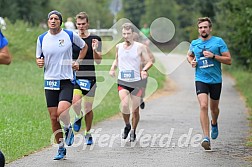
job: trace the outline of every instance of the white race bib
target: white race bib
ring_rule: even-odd
[[[214,66],[213,59],[204,57],[202,57],[198,60],[197,64],[198,63],[199,68],[204,68],[213,67]]]
[[[44,89],[51,90],[60,90],[60,80],[45,80],[44,83]]]
[[[121,79],[123,79],[130,80],[135,78],[134,75],[134,70],[124,70],[126,71],[121,71]]]

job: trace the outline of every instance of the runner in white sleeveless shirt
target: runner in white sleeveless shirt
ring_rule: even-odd
[[[122,34],[125,42],[119,43],[116,47],[116,57],[111,68],[109,72],[111,76],[115,77],[115,72],[117,65],[119,70],[118,81],[118,88],[119,96],[121,101],[120,106],[121,104],[121,110],[125,124],[126,124],[122,136],[123,140],[127,138],[130,131],[131,131],[130,136],[130,142],[134,142],[136,139],[136,129],[140,118],[139,113],[139,109],[140,101],[142,93],[142,88],[141,84],[143,79],[148,77],[147,70],[152,66],[152,62],[147,52],[146,47],[142,44],[133,40],[133,36],[134,28],[131,23],[125,23],[122,27]],[[142,69],[141,62],[142,59],[146,60],[146,64]],[[130,115],[132,112],[132,129],[130,122]],[[131,110],[129,107],[129,100],[131,100]]]

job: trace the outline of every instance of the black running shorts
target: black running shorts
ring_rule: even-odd
[[[91,82],[90,80],[91,84],[91,89],[89,91],[81,89],[79,85],[77,83],[74,85],[74,89],[78,89],[81,90],[83,96],[94,97],[95,95],[96,90],[97,86],[96,82],[92,80]]]
[[[128,82],[120,80],[118,80],[118,91],[122,90],[123,89],[128,90],[132,95],[136,96],[141,97],[143,93],[143,84],[142,80],[133,82]]]
[[[47,105],[47,107],[58,107],[58,103],[61,101],[69,101],[67,102],[72,103],[73,94],[73,90],[74,86],[72,82],[69,80],[61,80],[60,83],[60,90],[49,90],[45,89],[45,93]]]
[[[203,82],[197,81],[195,83],[196,89],[196,93],[197,95],[202,93],[206,93],[207,95],[210,94],[210,98],[214,100],[219,100],[220,98],[221,91],[222,87],[222,83],[212,84],[208,84]]]

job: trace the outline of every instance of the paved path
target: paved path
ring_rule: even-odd
[[[67,148],[67,159],[62,161],[53,161],[52,158],[56,151],[56,147],[50,147],[6,165],[8,167],[27,167],[31,166],[54,167],[67,167],[71,166],[75,167],[88,166],[116,166],[120,167],[131,166],[192,166],[209,166],[213,167],[226,166],[252,166],[251,162],[245,161],[245,157],[252,157],[252,151],[243,146],[249,129],[246,112],[245,105],[237,92],[234,88],[234,82],[231,78],[224,76],[223,88],[220,106],[219,128],[220,132],[218,139],[212,142],[212,152],[205,152],[200,145],[201,133],[199,118],[199,109],[198,104],[194,90],[193,71],[189,65],[184,61],[176,70],[168,76],[176,83],[176,91],[170,95],[156,98],[147,102],[146,109],[141,112],[141,119],[138,129],[137,143],[122,142],[120,138],[121,130],[124,126],[122,119],[120,116],[102,122],[93,127],[94,131],[95,144],[91,147],[83,144],[82,136],[79,134],[76,139],[75,146]],[[174,61],[181,59],[177,56],[170,57],[170,60],[161,56],[160,60],[168,65]]]

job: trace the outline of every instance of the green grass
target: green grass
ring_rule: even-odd
[[[36,67],[35,62],[14,62],[9,66],[0,66],[1,79],[0,88],[0,120],[0,137],[1,135],[0,146],[1,150],[4,152],[7,162],[11,161],[17,158],[30,153],[31,152],[44,146],[48,145],[51,134],[50,122],[48,118],[48,114],[46,110],[43,87],[41,83],[43,82],[42,74],[43,70]]]
[[[251,109],[252,107],[252,84],[249,83],[252,83],[252,73],[249,71],[244,70],[241,68],[233,68],[228,70],[235,79],[236,81],[236,87],[242,94],[245,98],[247,107]],[[252,119],[251,115],[248,119]]]
[[[224,68],[235,78],[236,82],[236,86],[237,90],[239,90],[244,97],[246,102],[247,107],[249,111],[249,115],[248,118],[250,121],[252,126],[252,89],[252,73],[249,71],[245,70],[242,68],[236,66],[232,66],[227,68]],[[248,139],[247,145],[252,147],[252,131],[250,131],[250,136]]]

